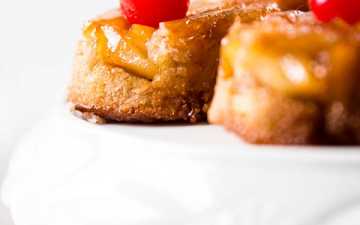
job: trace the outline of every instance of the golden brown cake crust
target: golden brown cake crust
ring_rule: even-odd
[[[109,120],[131,122],[149,122],[172,121],[187,121],[196,122],[206,119],[204,109],[212,94],[210,87],[214,81],[210,81],[202,87],[204,92],[202,96],[193,95],[187,92],[188,87],[181,86],[186,84],[186,78],[182,77],[178,77],[175,70],[172,79],[160,78],[154,81],[150,81],[133,75],[120,68],[118,68],[98,62],[92,65],[96,59],[96,54],[92,48],[89,48],[89,43],[83,41],[79,45],[72,82],[69,90],[68,101],[74,104],[76,110],[83,112],[90,112]],[[185,92],[182,96],[180,92]],[[201,95],[202,91],[197,94]]]
[[[321,140],[315,140],[313,131],[319,127],[319,110],[313,103],[303,103],[285,97],[255,82],[250,77],[249,80],[242,80],[237,83],[230,81],[219,79],[216,88],[216,93],[212,104],[209,111],[209,123],[224,125],[226,129],[236,133],[247,142],[259,144],[301,144],[316,143]]]

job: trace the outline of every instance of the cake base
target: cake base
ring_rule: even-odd
[[[226,132],[220,127],[208,125],[124,125],[120,124],[106,125],[96,125],[88,123],[73,116],[61,106],[23,139],[14,155],[2,192],[4,201],[10,209],[16,225],[150,225],[323,225],[358,225],[360,220],[360,148],[257,146],[244,144],[234,136]]]

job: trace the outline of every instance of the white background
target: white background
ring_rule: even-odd
[[[108,9],[118,6],[118,1],[114,0],[63,0],[59,1],[47,0],[16,0],[10,1],[0,0],[0,185],[4,175],[9,155],[21,136],[44,116],[53,105],[55,100],[65,87],[70,73],[76,40],[79,38],[81,27],[86,20]],[[0,202],[0,225],[12,225],[11,220],[4,206]]]

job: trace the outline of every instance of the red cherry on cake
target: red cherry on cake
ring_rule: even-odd
[[[318,19],[324,22],[328,22],[336,18],[340,18],[344,20],[350,24],[354,24],[360,21],[360,0],[310,0],[310,6],[312,10]]]
[[[189,0],[121,0],[121,9],[123,14],[131,24],[138,24],[150,26],[154,27],[158,27],[159,23],[162,22],[184,18],[186,15],[189,5]]]

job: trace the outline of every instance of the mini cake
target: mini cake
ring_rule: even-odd
[[[273,10],[262,7],[244,7],[227,4],[227,7],[218,8],[192,13],[183,19],[160,23],[159,28],[149,26],[129,23],[119,10],[112,11],[92,21],[85,27],[82,41],[79,44],[77,52],[73,77],[69,90],[68,100],[77,113],[88,119],[96,117],[98,122],[100,118],[107,120],[125,122],[155,122],[174,121],[197,122],[206,120],[206,114],[212,97],[216,79],[218,65],[220,41],[225,36],[235,17],[239,16],[244,21],[253,21]]]
[[[266,17],[263,21],[250,24],[236,23],[222,43],[222,52],[220,69],[216,92],[209,114],[210,122],[216,124],[224,124],[226,128],[236,133],[248,142],[264,144],[360,144],[360,95],[358,90],[360,79],[360,44],[358,29],[339,20],[328,23],[321,23],[314,18],[313,14],[290,11]]]

